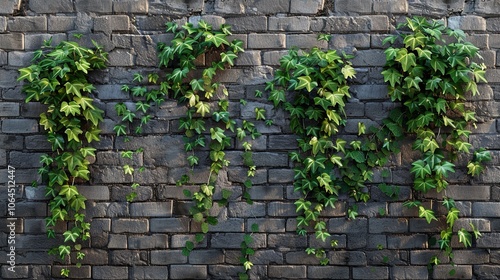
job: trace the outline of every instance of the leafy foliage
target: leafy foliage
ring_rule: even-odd
[[[397,28],[410,31],[387,37],[383,42],[392,44],[385,51],[387,62],[382,73],[385,81],[389,84],[389,94],[392,100],[401,102],[400,117],[404,120],[405,134],[413,134],[417,137],[413,144],[413,149],[421,153],[421,158],[414,161],[410,170],[414,177],[413,186],[415,191],[425,193],[433,189],[439,192],[447,188],[449,175],[455,172],[455,161],[459,154],[471,154],[472,145],[468,143],[469,127],[474,126],[476,120],[473,111],[467,109],[466,96],[469,91],[473,96],[479,94],[477,83],[487,82],[485,78],[485,65],[474,62],[474,58],[479,57],[478,48],[465,40],[465,34],[460,30],[453,30],[447,27],[440,21],[429,21],[421,17],[409,18]],[[441,238],[437,243],[452,258],[451,239],[453,235],[453,227],[460,214],[452,198],[445,198],[443,204],[448,211],[446,218],[447,228],[441,232]],[[473,160],[468,163],[468,174],[477,175],[483,170],[482,163],[491,159],[489,152],[479,148],[474,154]],[[412,203],[406,203],[410,207],[418,207],[420,216],[429,223],[437,219],[434,212],[416,201]],[[459,241],[467,247],[471,245],[472,235],[463,228],[458,231]],[[400,48],[395,46],[399,40],[402,44]]]
[[[49,207],[51,215],[46,218],[47,235],[54,239],[56,235],[54,228],[58,222],[72,222],[67,230],[63,233],[64,243],[74,243],[73,249],[68,245],[61,245],[50,250],[50,253],[57,255],[64,259],[69,256],[72,250],[80,251],[81,247],[80,242],[89,239],[90,224],[84,220],[85,216],[80,211],[85,208],[86,198],[79,193],[76,182],[89,180],[89,158],[94,156],[95,149],[88,146],[92,142],[99,141],[99,124],[102,120],[103,111],[93,104],[93,100],[90,95],[94,87],[87,79],[88,74],[91,70],[104,68],[107,54],[94,42],[95,49],[91,49],[80,46],[75,42],[65,41],[54,47],[47,41],[42,49],[35,52],[34,63],[26,68],[19,69],[18,81],[24,81],[23,90],[26,95],[26,102],[39,102],[48,106],[47,111],[40,114],[40,124],[44,129],[47,135],[47,140],[51,145],[53,153],[42,155],[40,159],[42,166],[39,170],[43,182],[47,183],[46,196],[50,198]],[[63,268],[61,275],[68,276],[69,270]],[[81,252],[77,252],[80,260],[85,255]]]

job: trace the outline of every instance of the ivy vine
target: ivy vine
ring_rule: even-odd
[[[107,54],[94,42],[95,50],[80,46],[76,42],[64,41],[53,48],[49,39],[44,45],[42,49],[36,51],[34,55],[33,64],[25,68],[19,69],[18,81],[25,81],[22,90],[26,95],[26,102],[38,102],[48,106],[46,111],[40,114],[39,122],[47,134],[47,140],[51,145],[53,153],[41,155],[42,166],[38,172],[42,178],[42,182],[46,183],[46,195],[49,199],[50,216],[46,218],[47,234],[49,238],[56,238],[55,226],[59,221],[68,223],[68,229],[63,232],[64,243],[50,250],[48,253],[58,255],[63,260],[69,256],[72,251],[76,251],[77,266],[80,266],[80,261],[85,255],[81,250],[82,246],[81,242],[89,238],[90,223],[86,222],[84,212],[86,198],[78,191],[77,184],[89,180],[89,157],[95,157],[95,149],[88,144],[99,141],[99,124],[103,119],[103,111],[94,105],[91,93],[95,87],[88,81],[87,76],[92,70],[105,68]],[[61,275],[68,276],[70,270],[62,268]]]
[[[181,26],[174,22],[167,22],[166,32],[174,34],[174,39],[168,44],[158,43],[159,67],[168,70],[162,78],[156,73],[152,73],[147,76],[149,83],[156,85],[153,89],[140,85],[131,87],[127,85],[123,86],[122,90],[129,92],[139,100],[135,105],[135,112],[122,103],[116,105],[117,114],[122,118],[122,122],[113,127],[118,136],[127,134],[127,124],[131,124],[140,114],[142,116],[134,132],[140,135],[143,126],[154,117],[148,113],[152,103],[161,104],[168,97],[187,107],[186,115],[179,120],[179,129],[184,132],[184,148],[187,154],[186,159],[192,170],[199,164],[200,160],[197,150],[208,148],[210,161],[209,174],[205,183],[201,185],[199,191],[194,192],[184,189],[184,194],[193,200],[194,205],[190,210],[193,219],[201,225],[201,233],[195,235],[195,242],[202,242],[210,226],[218,223],[217,217],[209,214],[213,205],[217,179],[219,172],[231,164],[226,157],[225,150],[233,145],[233,135],[243,145],[243,162],[248,168],[247,176],[249,177],[244,183],[243,198],[251,204],[251,198],[247,190],[253,186],[250,177],[255,176],[256,168],[252,159],[252,146],[248,139],[254,139],[260,135],[253,122],[245,120],[238,124],[231,116],[229,110],[230,103],[227,89],[214,80],[217,73],[233,66],[239,53],[244,52],[242,40],[228,41],[227,37],[231,35],[230,26],[223,24],[219,30],[213,30],[212,26],[201,20],[195,25],[189,22]],[[221,205],[227,204],[232,192],[224,189],[221,191],[222,199],[217,202]],[[178,187],[190,183],[190,173],[183,175],[177,182]],[[187,255],[195,248],[194,241],[187,241],[182,254]],[[209,66],[196,61],[209,55],[213,58]],[[136,74],[134,80],[141,82],[144,78],[141,74]],[[244,263],[246,271],[252,267],[247,258]],[[250,255],[249,241],[245,248],[245,256]],[[128,172],[134,172],[129,167]],[[128,199],[133,200],[133,194]],[[245,100],[240,101],[244,106]],[[126,151],[130,155],[133,151]]]
[[[420,153],[422,157],[412,162],[411,172],[413,176],[413,189],[418,193],[426,193],[434,188],[438,193],[447,188],[449,175],[455,172],[455,162],[460,154],[467,155],[472,158],[467,165],[468,173],[473,176],[480,174],[483,169],[482,163],[491,160],[491,154],[483,149],[474,150],[468,140],[471,133],[470,129],[475,126],[476,119],[474,111],[468,108],[467,97],[469,93],[473,95],[479,94],[477,83],[486,83],[485,73],[486,65],[475,62],[480,57],[478,48],[466,41],[464,31],[447,28],[442,21],[429,21],[422,17],[413,17],[398,26],[398,34],[389,36],[383,42],[392,45],[385,50],[387,62],[382,73],[385,81],[389,83],[389,95],[392,101],[401,102],[400,115],[405,128],[405,135],[416,135],[412,148]],[[446,220],[447,228],[441,231],[437,244],[453,260],[452,245],[453,227],[460,213],[452,197],[446,197],[440,202],[447,209]],[[461,228],[457,233],[459,242],[467,248],[471,246],[473,237],[477,239],[481,235],[471,222],[469,229]],[[419,208],[419,217],[425,218],[428,223],[438,219],[434,211],[425,207],[421,201],[407,201],[406,206]],[[431,262],[438,265],[439,260],[435,257]]]

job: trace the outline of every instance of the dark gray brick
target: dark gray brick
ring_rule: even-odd
[[[259,225],[259,232],[270,232],[274,233],[279,232],[285,232],[285,227],[286,221],[285,219],[265,218],[258,218],[256,219],[248,219],[247,226],[247,231],[251,231],[251,224],[255,224]]]
[[[307,275],[308,279],[326,279],[331,278],[333,274],[335,278],[336,279],[350,279],[349,267],[333,266],[308,266],[307,269]]]
[[[493,279],[497,278],[500,273],[500,266],[496,265],[475,265],[473,268],[474,275],[476,275],[481,279]]]
[[[146,202],[130,203],[130,210],[131,216],[138,217],[146,216],[149,217],[168,217],[172,216],[172,211],[173,201],[167,201],[163,202]]]
[[[61,275],[61,269],[66,268],[64,269],[69,269],[69,273],[73,279],[87,279],[92,277],[93,279],[103,279],[101,278],[94,278],[91,275],[91,266],[85,265],[80,266],[82,267],[72,266],[67,266],[56,265],[52,266],[52,275],[56,277]],[[106,278],[109,279],[111,278]],[[113,278],[116,279],[118,278]]]
[[[338,265],[359,266],[366,266],[367,264],[367,258],[365,253],[360,251],[334,251],[329,253],[328,254],[329,258],[332,265]]]
[[[127,241],[127,236],[125,235],[109,234],[109,241],[107,247],[107,248],[114,249],[126,249],[128,244]]]
[[[449,259],[443,251],[435,250],[413,250],[411,251],[410,252],[410,257],[411,265],[413,266],[422,265],[426,266],[428,264],[432,257],[437,256],[440,261],[439,262],[444,264],[449,263]]]
[[[462,265],[471,264],[485,264],[489,263],[490,259],[489,253],[488,250],[484,249],[471,249],[469,250],[458,250],[454,251],[454,255],[453,259],[454,263],[458,264],[459,265],[464,264]]]
[[[278,265],[270,265],[268,268],[268,276],[271,277],[275,278],[294,279],[306,278],[306,266]]]
[[[128,267],[112,266],[94,266],[92,269],[92,279],[128,279]]]
[[[128,248],[131,249],[163,249],[168,248],[168,235],[164,234],[152,234],[154,235],[146,236],[129,236],[128,239]]]
[[[252,33],[248,35],[248,48],[253,49],[262,49],[285,48],[286,46],[286,35],[284,34],[260,34]]]
[[[1,103],[0,104],[0,117],[12,117],[19,116],[20,109],[19,111],[19,109],[20,107],[18,103],[8,102],[3,102]],[[9,54],[12,53],[14,52],[10,52]]]
[[[359,234],[368,232],[368,220],[364,218],[358,218],[354,220],[347,220],[344,218],[333,218],[328,220],[329,232],[336,233],[357,233]]]
[[[316,14],[323,9],[325,1],[323,0],[292,0],[290,4],[290,13],[300,14],[302,15],[306,14],[310,14],[312,15]]]
[[[207,266],[203,265],[171,265],[170,268],[170,278],[173,279],[207,279]]]
[[[50,1],[38,0],[31,0],[29,6],[30,9],[36,13],[41,14],[46,13],[50,14],[55,13],[71,13],[74,11],[73,4],[71,0],[54,0]]]
[[[400,219],[384,218],[372,218],[370,219],[369,220],[369,232],[372,233],[404,233],[408,231],[408,220],[406,219],[398,218]]]
[[[195,250],[190,253],[189,258],[189,263],[192,264],[216,264],[223,263],[224,261],[224,252],[221,250],[216,250],[211,249],[207,250]]]
[[[289,234],[269,234],[268,237],[268,248],[278,248],[282,247],[287,248],[305,248],[307,245],[307,237],[303,236],[299,236],[295,233],[291,233]]]
[[[75,3],[76,11],[79,12],[90,12],[107,14],[112,12],[112,0],[76,0]]]
[[[29,278],[29,266],[25,265],[16,265],[14,269],[14,272],[8,269],[11,267],[7,265],[3,265],[1,269],[1,274],[2,279],[12,279]]]
[[[379,267],[372,266],[368,267],[354,267],[353,270],[353,278],[356,279],[388,279],[389,277],[389,268],[387,267]]]
[[[266,205],[265,203],[255,202],[251,204],[249,204],[245,202],[230,202],[228,206],[229,216],[232,217],[248,218],[249,217],[264,217],[266,214]],[[255,197],[251,198],[255,199]]]
[[[168,279],[168,267],[166,266],[134,266],[131,270],[131,275],[132,279],[136,279],[140,280],[145,279]]]
[[[148,13],[149,9],[148,1],[146,0],[123,0],[121,1],[113,1],[113,11],[116,13],[125,13],[130,14],[128,13],[139,14],[144,14]]]
[[[473,216],[478,217],[498,217],[498,213],[500,213],[500,203],[494,202],[474,202],[472,205],[472,210]]]
[[[378,13],[387,14],[385,13],[394,14],[404,14],[408,12],[408,2],[405,0],[379,0],[373,2],[373,12]]]
[[[270,202],[268,205],[268,215],[274,217],[279,216],[283,217],[292,216],[297,216],[296,208],[293,202]]]
[[[242,233],[213,233],[211,237],[211,247],[214,248],[236,249],[240,249],[240,245],[243,240],[244,234]],[[266,234],[252,234],[253,239],[252,248],[262,248],[266,247]]]
[[[336,1],[335,2],[335,11],[343,13],[351,13],[349,12],[364,14],[370,13],[372,9],[371,5],[372,3],[367,1],[361,0],[338,0]]]
[[[149,227],[148,220],[146,219],[116,219],[112,221],[112,232],[115,233],[144,233],[149,231]]]
[[[310,27],[310,18],[305,16],[298,16],[294,17],[269,17],[269,31],[285,31],[289,32],[294,31],[308,31]]]
[[[472,266],[458,265],[454,266],[450,265],[439,265],[434,267],[433,274],[432,272],[433,279],[449,279],[450,277],[450,271],[453,270],[456,272],[452,275],[453,279],[472,279]]]
[[[2,121],[2,132],[7,133],[19,134],[34,133],[38,132],[38,123],[36,120],[32,119],[6,119]]]
[[[428,246],[428,236],[423,234],[413,234],[415,235],[403,236],[389,236],[387,237],[387,241],[388,249],[410,249],[427,248]]]
[[[284,256],[282,252],[280,252],[273,250],[259,250],[255,252],[255,254],[250,256],[250,261],[255,265],[261,264],[265,264],[266,265],[271,263],[280,264],[284,264]]]
[[[395,266],[391,268],[391,278],[394,279],[421,280],[428,279],[428,270],[426,266]]]
[[[294,47],[304,49],[312,49],[312,48],[316,47],[324,49],[328,46],[328,42],[324,41],[318,41],[317,39],[317,35],[315,34],[290,34],[286,36],[286,45],[289,49]]]
[[[167,232],[165,233],[174,232],[188,232],[189,230],[189,226],[190,220],[186,218],[152,218],[154,219],[150,219],[150,227],[151,232]]]
[[[48,19],[48,31],[51,32],[64,32],[74,30],[76,29],[75,21],[76,23],[76,17],[72,16],[63,16],[57,15],[59,16],[49,16]],[[42,2],[44,1],[40,0],[38,1]]]
[[[500,233],[483,233],[481,238],[477,240],[477,247],[480,248],[500,248]]]
[[[9,31],[16,32],[40,32],[47,31],[47,20],[45,16],[26,16],[22,17],[15,17],[8,20],[7,25]]]
[[[110,198],[110,194],[109,189],[107,186],[99,185],[80,185],[82,186],[78,186],[78,189],[81,194],[89,200],[109,200]]]
[[[128,266],[137,265],[147,265],[148,263],[148,252],[144,251],[121,250],[112,250],[110,253],[110,264],[117,265],[124,265]]]
[[[369,32],[371,29],[371,20],[367,17],[338,16],[333,16],[329,17],[317,17],[311,20],[311,30],[318,32],[325,32],[333,34],[338,33],[350,33]]]

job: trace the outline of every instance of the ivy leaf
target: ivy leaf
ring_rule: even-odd
[[[96,108],[93,109],[89,108],[88,108],[83,111],[83,114],[86,120],[90,121],[94,126],[98,126],[98,125],[100,121],[103,121],[103,115],[104,111],[100,109]]]
[[[460,244],[461,243],[463,243],[466,248],[472,246],[472,237],[470,233],[466,230],[462,228],[462,229],[459,230],[457,234],[458,234]]]
[[[403,76],[400,72],[393,68],[389,68],[381,72],[384,77],[384,82],[389,82],[391,87],[395,87],[397,83],[398,84],[399,84],[401,79]]]
[[[295,88],[295,90],[304,89],[304,88],[309,92],[310,92],[314,89],[313,88],[318,86],[317,82],[312,80],[310,76],[302,76],[297,78],[299,81],[298,85]]]
[[[195,106],[197,109],[196,113],[202,114],[201,115],[203,118],[205,115],[210,113],[210,105],[208,103],[201,101],[199,101]]]
[[[454,164],[447,161],[445,161],[440,164],[435,166],[434,169],[435,173],[439,175],[443,175],[444,177],[448,177],[448,172],[455,172],[454,168],[452,167],[456,166]]]
[[[76,240],[79,236],[79,234],[77,232],[73,231],[65,231],[63,234],[64,238],[64,242],[68,242],[70,239],[72,242],[76,242]]]
[[[74,116],[78,114],[80,114],[80,105],[78,104],[74,101],[72,101],[68,103],[65,101],[64,100],[61,104],[61,108],[60,110],[65,113],[66,116],[70,115]]]
[[[78,195],[79,195],[79,193],[75,185],[63,185],[60,190],[59,195],[64,196],[66,196],[66,200],[70,201],[72,198]]]
[[[80,91],[85,88],[85,85],[83,83],[79,82],[66,82],[65,84],[66,92],[70,94],[72,94],[78,97],[82,97]]]
[[[126,174],[133,175],[134,169],[134,168],[129,165],[125,165],[123,166],[124,174]]]
[[[435,72],[440,71],[443,76],[445,75],[446,71],[446,63],[439,59],[432,59],[430,62],[432,68]]]
[[[355,78],[356,72],[354,68],[350,65],[346,65],[341,69],[342,75],[343,73],[344,78],[348,79],[349,78]]]
[[[405,45],[413,50],[414,50],[418,47],[416,46],[424,47],[425,45],[425,41],[426,37],[420,32],[415,32],[415,33],[410,35],[406,35],[403,42],[404,42]]]
[[[70,255],[71,251],[71,247],[70,246],[60,245],[58,248],[59,254],[61,258],[62,259],[63,259],[67,256]],[[68,276],[69,271],[68,270],[65,274],[61,274],[67,276]]]
[[[238,58],[237,57],[237,55],[230,51],[229,51],[225,53],[223,51],[220,55],[221,57],[221,61],[224,62],[228,63],[231,66],[235,65],[234,64],[234,59]]]
[[[226,137],[223,130],[222,129],[217,127],[218,128],[210,128],[211,138],[212,140],[216,140],[217,142],[222,143],[223,141]]]
[[[433,211],[429,209],[425,209],[423,206],[419,206],[419,217],[421,218],[425,218],[427,222],[427,223],[431,223],[434,220],[438,221],[437,220],[437,218],[435,216]]]
[[[229,43],[226,39],[226,34],[214,34],[208,33],[205,38],[205,42],[209,42],[213,43],[216,47],[220,47],[221,44],[229,45]]]
[[[408,72],[412,67],[416,66],[416,57],[414,53],[408,53],[408,51],[404,48],[399,50],[395,60],[401,63],[402,68],[404,72]]]
[[[447,223],[450,227],[454,227],[453,226],[455,222],[458,218],[458,216],[460,212],[457,208],[452,208],[448,211],[447,218]]]
[[[67,133],[68,141],[74,140],[76,142],[80,142],[79,135],[83,133],[83,132],[80,128],[76,127],[72,128],[67,128],[65,131],[66,135]]]

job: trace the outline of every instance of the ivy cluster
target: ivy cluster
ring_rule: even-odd
[[[54,229],[58,221],[71,222],[69,228],[63,232],[64,243],[57,247],[51,249],[49,253],[59,255],[61,259],[65,259],[75,249],[78,262],[86,255],[81,250],[81,241],[88,240],[90,224],[85,221],[85,215],[81,212],[85,207],[86,198],[79,193],[76,182],[89,180],[89,157],[95,157],[95,148],[88,145],[99,140],[99,124],[103,117],[103,111],[94,105],[93,99],[90,95],[94,88],[87,78],[89,72],[95,69],[104,69],[107,55],[96,43],[94,50],[80,46],[75,42],[64,41],[55,47],[51,47],[51,41],[47,41],[42,49],[36,51],[34,55],[34,63],[28,67],[20,69],[19,81],[25,81],[22,91],[27,95],[26,102],[39,102],[47,106],[47,110],[40,114],[39,124],[44,128],[53,152],[41,156],[42,167],[38,170],[43,182],[47,182],[46,195],[50,200],[49,205],[50,215],[46,220],[47,234],[49,238],[56,238],[56,233]],[[60,273],[68,277],[69,270],[64,268]]]
[[[467,164],[468,174],[477,176],[483,169],[482,163],[491,160],[490,152],[480,149],[472,152],[472,146],[467,140],[476,121],[474,111],[467,107],[467,94],[475,95],[479,93],[477,83],[486,82],[485,75],[486,66],[475,62],[477,58],[481,58],[478,53],[479,49],[465,40],[465,34],[460,30],[453,30],[445,26],[442,21],[429,21],[421,17],[413,17],[398,26],[399,34],[387,37],[384,42],[392,45],[385,51],[387,62],[382,73],[385,81],[389,83],[389,95],[392,101],[401,102],[400,117],[403,121],[405,133],[417,136],[412,149],[421,153],[421,157],[412,163],[411,171],[414,179],[413,189],[422,194],[435,188],[438,193],[447,188],[449,175],[455,171],[455,161],[460,154],[466,155],[473,154],[471,161]],[[442,230],[438,244],[452,259],[452,245],[453,227],[459,216],[459,212],[452,198],[445,197],[442,203],[448,211],[446,217],[447,228]],[[409,201],[405,205],[419,208],[419,216],[426,219],[429,223],[437,218],[433,210],[425,208],[420,201]],[[458,240],[466,247],[471,246],[472,236],[466,229],[462,228],[458,230]],[[470,227],[476,239],[481,235],[471,223]]]

